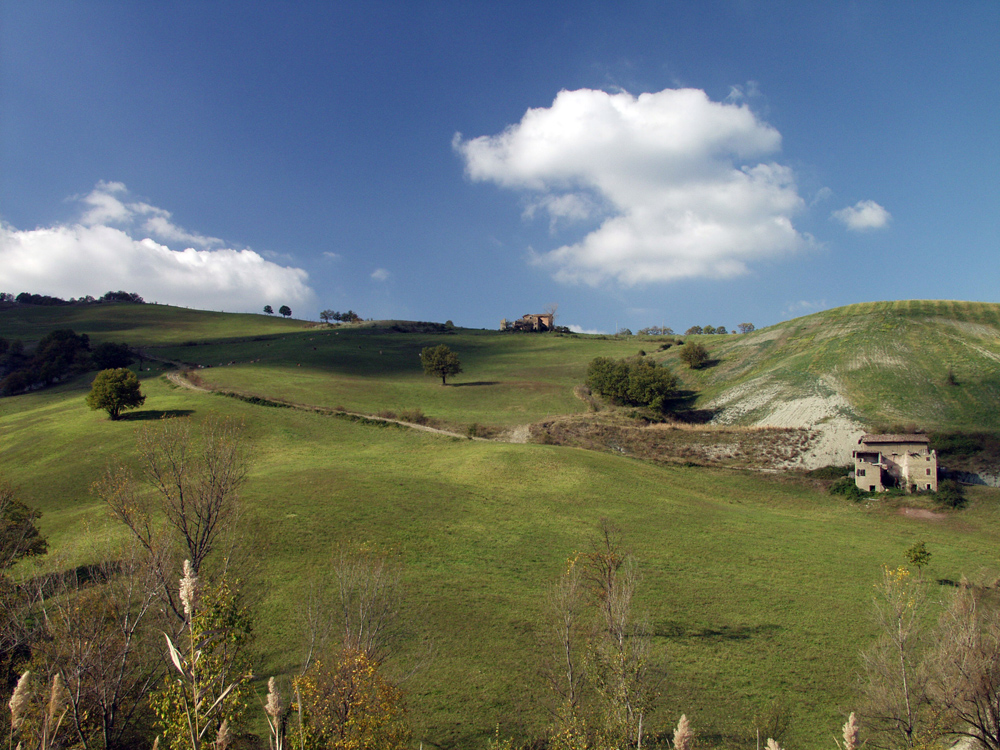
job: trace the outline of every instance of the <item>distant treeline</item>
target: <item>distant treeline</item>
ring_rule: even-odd
[[[54,331],[43,337],[33,352],[28,353],[22,340],[10,341],[0,336],[0,396],[13,395],[53,384],[94,369],[102,370],[129,366],[135,359],[128,344],[107,342],[91,350],[88,334],[78,334],[69,329]]]
[[[88,295],[78,298],[72,298],[68,300],[53,296],[23,292],[17,295],[4,292],[0,292],[0,303],[33,305],[40,306],[53,306],[77,304],[115,303],[119,302],[141,304],[146,301],[137,293],[120,291],[109,291],[99,298]]]

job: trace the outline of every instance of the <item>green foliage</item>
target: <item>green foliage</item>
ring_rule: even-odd
[[[0,394],[13,394],[33,387],[50,385],[63,378],[85,372],[91,365],[89,338],[86,334],[77,335],[72,330],[62,329],[52,331],[42,337],[30,358],[24,354],[23,343],[15,341],[0,359],[0,375],[7,373],[0,385]]]
[[[807,476],[815,479],[834,480],[846,477],[853,471],[853,467],[849,466],[842,466],[828,465],[811,470],[807,472]]]
[[[965,506],[967,502],[964,493],[964,488],[960,483],[954,480],[946,479],[939,482],[938,489],[935,495],[935,499],[938,504],[942,506],[954,509],[959,509]]]
[[[141,393],[139,380],[136,374],[127,368],[118,368],[101,371],[96,377],[86,398],[86,403],[93,410],[102,409],[108,412],[110,420],[117,420],[124,410],[136,408],[144,404],[145,396]]]
[[[463,372],[458,356],[447,346],[442,344],[434,347],[426,347],[419,353],[425,374],[441,377],[443,386],[446,384],[446,378],[451,375],[455,375]]]
[[[293,728],[291,734],[309,750],[403,750],[408,747],[411,735],[402,691],[385,676],[377,663],[368,657],[364,650],[344,649],[326,661],[316,661],[304,675],[295,680],[296,692],[300,698],[303,717],[301,728]]]
[[[286,305],[282,305],[279,309],[279,314],[286,318],[290,317],[292,314],[291,308]]]
[[[904,556],[910,565],[916,566],[919,571],[929,563],[932,553],[927,550],[925,541],[922,540],[915,543],[904,552]]]
[[[94,348],[91,356],[95,367],[100,370],[123,368],[130,366],[135,361],[129,344],[121,343],[105,342]]]
[[[253,696],[251,650],[253,642],[253,623],[249,608],[237,595],[238,585],[232,586],[224,580],[200,590],[192,604],[181,640],[175,648],[170,639],[172,673],[161,689],[150,698],[168,748],[172,750],[197,750],[201,747],[211,747],[224,721],[231,728],[242,727]]]
[[[35,523],[42,513],[31,509],[17,498],[13,486],[6,480],[0,477],[0,574],[23,558],[45,554],[47,550],[47,543],[38,530]]]
[[[706,348],[700,344],[695,342],[689,341],[680,349],[680,359],[684,362],[692,369],[698,369],[704,365],[709,359],[709,354]]]
[[[268,304],[268,305],[264,305],[263,312],[268,315],[272,315],[274,312],[272,306]]]
[[[663,411],[676,391],[677,379],[669,370],[648,359],[623,359],[617,360],[599,356],[590,362],[587,374],[587,385],[591,390],[611,399],[616,403],[635,406],[645,406],[658,411]]]
[[[830,493],[834,495],[842,496],[855,502],[860,502],[870,497],[870,493],[862,490],[857,486],[853,478],[844,476],[833,484],[830,488]]]
[[[693,326],[685,331],[685,335],[698,335],[704,333],[704,329],[700,326]]]
[[[744,322],[737,325],[740,333],[744,334],[749,333],[755,330],[754,324],[749,322]]]

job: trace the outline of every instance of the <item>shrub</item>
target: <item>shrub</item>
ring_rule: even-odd
[[[864,491],[857,487],[854,480],[848,476],[844,476],[833,484],[830,488],[831,494],[840,495],[855,502],[859,502],[870,497],[870,493]]]
[[[697,369],[705,365],[709,358],[709,354],[705,347],[700,344],[690,341],[681,348],[680,357],[691,369]]]
[[[669,370],[647,359],[629,360],[617,360],[601,357],[593,359],[588,368],[587,386],[592,390],[620,404],[636,406],[645,406],[661,412],[665,410],[668,399],[674,395],[677,385],[677,379]]]
[[[964,495],[964,490],[961,484],[954,480],[942,480],[939,484],[935,499],[938,505],[955,509],[964,507],[967,501]]]

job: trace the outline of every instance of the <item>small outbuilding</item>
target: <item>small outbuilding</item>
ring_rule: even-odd
[[[929,447],[929,437],[921,434],[865,434],[859,440],[858,447],[853,453],[855,464],[855,485],[863,491],[880,492],[890,488],[901,488],[908,492],[919,491],[938,491],[936,452]]]

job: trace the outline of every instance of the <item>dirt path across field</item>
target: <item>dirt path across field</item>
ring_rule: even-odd
[[[354,412],[332,409],[306,404],[270,399],[287,407],[303,411],[308,411],[327,414],[340,414],[375,421],[391,423],[421,431],[438,434],[461,439],[486,440],[486,438],[471,437],[451,431],[401,420]],[[178,372],[172,372],[165,374],[168,380],[180,387],[199,392],[209,393],[220,392],[215,389],[205,387],[192,382],[186,377],[188,370]],[[512,439],[506,442],[527,442],[527,440],[518,440]],[[528,429],[526,425],[524,429]]]

